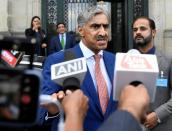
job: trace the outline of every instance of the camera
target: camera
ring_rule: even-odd
[[[39,98],[39,94],[41,79],[41,74],[40,70],[36,70],[32,68],[27,68],[23,69],[17,68],[17,66],[7,66],[3,64],[0,62],[0,93],[0,126],[7,127],[30,127],[36,124],[37,123],[38,115]],[[25,51],[27,48],[32,47],[33,44],[34,43],[25,38],[11,37],[2,37],[4,38],[0,38],[0,49],[1,59],[0,59],[2,62],[2,56],[1,51],[8,50],[13,50],[13,49],[21,51]],[[8,62],[4,61],[8,64],[9,65]]]
[[[10,126],[8,125],[15,126],[29,126],[34,124],[37,120],[39,101],[39,96],[40,78],[39,74],[32,70],[28,70],[22,71],[19,70],[3,69],[1,67],[0,72],[0,121],[0,125],[5,125]]]

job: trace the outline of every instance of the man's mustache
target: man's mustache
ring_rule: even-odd
[[[102,40],[107,40],[107,37],[106,36],[98,35],[96,38],[97,41]]]
[[[140,38],[144,39],[144,37],[140,35],[137,35],[135,38],[135,39]]]

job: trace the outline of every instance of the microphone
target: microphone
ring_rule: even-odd
[[[136,49],[131,49],[126,53],[131,54],[142,54]]]
[[[157,60],[156,55],[146,54],[140,54],[140,52],[138,50],[134,49],[130,50],[129,49],[128,53],[117,53],[116,55],[116,59],[114,75],[114,84],[113,82],[114,87],[113,94],[113,98],[114,100],[118,100],[120,95],[121,90],[128,84],[136,86],[141,83],[143,83],[146,87],[151,100],[151,102],[153,102],[155,98],[156,88],[156,82],[158,77],[159,71],[159,69]]]
[[[85,76],[87,69],[86,63],[86,59],[84,57],[78,58],[76,60],[76,58],[73,52],[69,50],[66,50],[65,53],[65,62],[60,63],[52,65],[51,68],[51,78],[54,82],[63,87],[64,91],[68,90],[67,89],[71,90],[75,90],[80,88],[82,82]]]
[[[21,60],[23,55],[25,55],[21,52],[17,51],[12,51],[11,49],[11,51],[3,49],[1,52],[1,56],[0,54],[2,61],[3,59],[3,62],[11,67],[16,67],[17,63],[18,65]]]
[[[73,90],[79,89],[87,71],[86,60],[84,57],[78,58],[76,60],[76,57],[74,53],[69,49],[64,51],[64,59],[65,61],[61,63],[55,64],[51,66],[51,80],[52,80],[59,85],[62,86],[64,91],[68,90],[66,89]],[[63,118],[63,111],[61,108],[60,115],[60,121],[58,125],[58,130],[60,131],[64,130],[64,124],[62,116]],[[51,99],[49,96],[45,96],[43,97],[44,102],[50,102],[50,98]]]

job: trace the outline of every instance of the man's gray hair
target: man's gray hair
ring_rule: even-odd
[[[104,9],[98,6],[92,6],[94,7],[89,8],[91,9],[85,10],[78,15],[78,20],[77,18],[78,26],[81,27],[89,21],[95,16],[99,14],[104,14],[107,18],[110,25],[110,17],[108,12]]]

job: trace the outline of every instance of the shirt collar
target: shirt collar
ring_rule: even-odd
[[[59,35],[61,36],[60,37],[62,37],[62,34],[64,38],[65,36],[66,38],[66,33],[64,33]]]
[[[82,41],[82,39],[79,44],[80,47],[82,52],[83,52],[83,54],[86,59],[91,57],[95,55],[95,53],[86,46],[84,44]],[[103,56],[103,50],[101,50],[98,54],[102,56]]]

